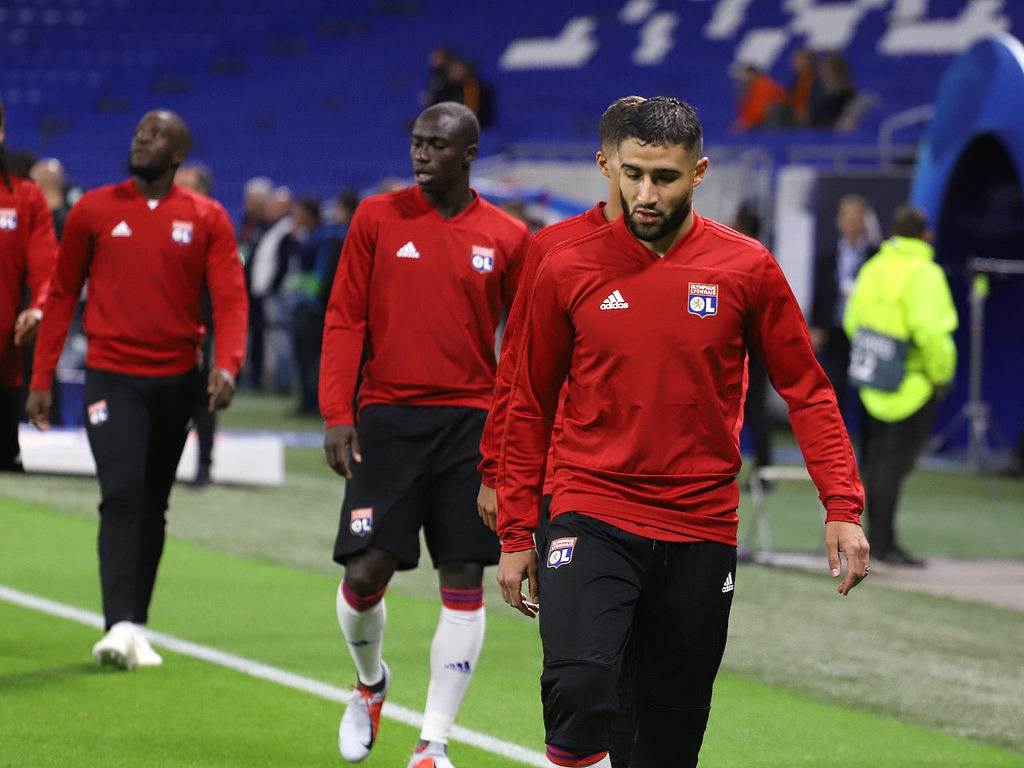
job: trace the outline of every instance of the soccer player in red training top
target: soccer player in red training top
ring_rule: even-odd
[[[625,115],[644,98],[637,96],[628,96],[614,101],[602,115],[598,129],[600,148],[596,154],[596,164],[608,182],[608,200],[597,204],[588,211],[544,228],[534,236],[534,247],[530,250],[516,301],[506,323],[494,394],[480,446],[483,459],[478,466],[482,479],[477,501],[479,515],[489,527],[496,530],[497,504],[495,486],[500,446],[513,376],[515,372],[528,292],[533,282],[537,267],[544,254],[559,244],[594,231],[620,216],[618,145]],[[632,729],[631,706],[628,690],[621,686],[617,692],[619,705],[612,723],[612,738],[610,756],[612,768],[628,768]],[[546,467],[541,506],[534,536],[538,552],[545,548],[552,485],[552,465],[553,451],[549,449]],[[561,405],[567,393],[563,385],[554,424],[554,435],[559,432],[561,419]]]
[[[532,284],[542,256],[557,245],[592,231],[621,216],[618,188],[619,173],[617,147],[623,119],[630,109],[644,99],[638,96],[630,96],[616,100],[606,109],[599,123],[598,131],[601,146],[596,155],[596,165],[608,182],[608,201],[600,202],[586,212],[547,226],[534,235],[534,245],[523,269],[520,298],[513,306],[502,339],[502,351],[497,373],[495,391],[481,443],[482,459],[478,468],[482,478],[478,501],[478,512],[488,526],[495,530],[497,508],[495,487],[500,444],[515,365],[524,312],[525,298]],[[545,519],[550,490],[550,475],[546,472],[544,490],[544,508],[541,513],[541,520]],[[543,547],[542,532],[538,531],[538,546]],[[556,431],[560,418],[556,416]]]
[[[21,348],[35,339],[56,258],[57,246],[51,214],[40,188],[33,182],[15,175],[9,169],[4,145],[4,108],[0,101],[0,471],[23,472],[18,436],[22,363]],[[27,283],[31,291],[31,304],[23,310],[23,291]]]
[[[230,221],[220,203],[173,184],[175,172],[187,155],[191,142],[190,131],[179,115],[161,109],[147,113],[137,125],[130,147],[129,180],[87,192],[69,212],[38,343],[27,410],[30,420],[41,429],[48,428],[51,380],[83,283],[88,280],[89,294],[83,318],[88,344],[85,391],[87,435],[96,464],[101,493],[98,549],[106,634],[92,649],[98,663],[128,670],[163,662],[137,626],[146,622],[165,536],[165,512],[185,440],[197,386],[199,349],[204,333],[199,300],[204,283],[209,287],[217,333],[216,359],[206,382],[211,411],[229,406],[245,347],[247,300],[242,269]]]
[[[442,609],[430,652],[431,676],[420,739],[409,765],[449,767],[447,740],[484,640],[483,569],[499,560],[498,540],[476,515],[478,446],[494,385],[494,340],[502,309],[511,305],[520,268],[532,241],[525,225],[485,201],[470,187],[470,167],[477,154],[480,128],[473,113],[461,104],[446,102],[425,109],[412,126],[411,158],[417,186],[366,199],[357,209],[344,244],[326,315],[320,379],[320,404],[326,422],[325,451],[329,465],[348,479],[333,558],[346,567],[336,600],[339,623],[354,661],[358,680],[339,727],[339,749],[349,762],[365,759],[374,742],[390,674],[380,651],[385,622],[384,592],[395,571],[417,566],[421,525],[440,581]],[[353,399],[364,351],[357,431]]]
[[[609,727],[616,683],[623,665],[634,695],[636,725],[631,768],[694,767],[708,718],[712,687],[723,652],[735,578],[740,428],[746,348],[752,346],[789,408],[791,423],[827,512],[825,537],[832,576],[841,576],[841,551],[848,560],[839,592],[846,595],[867,573],[868,545],[858,522],[864,499],[853,454],[830,384],[815,360],[803,317],[780,269],[763,245],[692,212],[693,191],[706,174],[700,124],[691,106],[661,96],[639,104],[628,117],[619,149],[622,218],[553,250],[539,266],[530,300],[498,468],[498,528],[503,547],[498,577],[505,601],[529,616],[533,613],[520,589],[527,578],[530,602],[542,602],[540,630],[544,651],[542,690],[549,764],[609,766]],[[541,491],[545,455],[561,385],[568,378],[569,393],[555,447],[552,516],[544,567],[540,569],[531,531]]]

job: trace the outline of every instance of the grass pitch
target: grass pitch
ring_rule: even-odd
[[[891,590],[868,581],[847,598],[838,597],[822,566],[823,576],[752,566],[740,567],[729,643],[700,764],[720,768],[844,765],[902,767],[932,766],[1024,766],[1024,618],[1020,613]],[[340,705],[176,654],[165,652],[166,666],[123,675],[92,667],[88,652],[99,631],[0,602],[0,766],[342,766],[335,744]],[[314,449],[288,449],[286,487],[255,490],[220,486],[202,494],[176,487],[171,501],[169,541],[153,606],[150,627],[345,688],[354,676],[333,613],[339,570],[329,558],[343,486]],[[0,584],[98,612],[100,604],[95,549],[97,488],[94,478],[0,477]],[[1024,485],[1000,485],[995,499],[981,478],[923,471],[911,480],[903,515],[908,547],[923,554],[1024,557]],[[543,744],[539,697],[540,652],[535,625],[501,604],[488,574],[488,635],[476,676],[460,715],[460,725],[540,751]],[[398,577],[388,593],[389,623],[384,648],[396,678],[389,701],[419,712],[426,693],[428,648],[438,611],[436,579],[428,567]],[[812,489],[795,485],[777,490],[770,510],[776,547],[815,548],[821,535]],[[404,766],[417,735],[414,727],[388,721],[366,766]],[[452,743],[451,756],[461,768],[517,765],[464,744]],[[281,401],[241,398],[239,415],[253,424],[271,417]]]

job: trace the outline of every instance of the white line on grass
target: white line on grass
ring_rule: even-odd
[[[154,644],[172,651],[336,702],[347,703],[351,691],[330,684],[170,635],[143,628],[144,633]],[[0,600],[100,629],[105,628],[102,615],[0,585]],[[453,739],[494,754],[516,760],[525,764],[542,768],[548,764],[543,754],[491,736],[456,725],[451,734]],[[422,727],[422,714],[391,703],[385,703],[382,712],[384,717],[415,727]]]

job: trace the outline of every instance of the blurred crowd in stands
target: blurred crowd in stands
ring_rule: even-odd
[[[791,80],[785,87],[753,63],[741,64],[733,73],[737,81],[737,116],[733,127],[737,133],[753,129],[821,128],[841,130],[854,127],[859,116],[857,112],[858,93],[845,58],[840,52],[817,53],[803,46],[794,51],[791,58]]]

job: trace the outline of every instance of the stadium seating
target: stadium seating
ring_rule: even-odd
[[[710,144],[761,144],[784,160],[793,145],[872,145],[885,118],[930,101],[951,57],[986,33],[1002,28],[1020,35],[1024,27],[1024,4],[1002,0],[908,2],[897,0],[790,0],[784,3],[723,1],[674,3],[643,0],[553,4],[539,0],[498,5],[456,0],[436,3],[413,0],[252,0],[248,2],[173,0],[11,0],[0,8],[0,92],[8,110],[8,146],[62,158],[74,180],[88,188],[121,177],[132,125],[149,107],[166,106],[181,112],[195,133],[194,156],[213,166],[219,197],[237,214],[242,183],[251,176],[264,173],[304,194],[329,196],[345,185],[369,187],[383,177],[407,174],[406,133],[426,80],[426,57],[433,46],[444,43],[477,62],[481,76],[497,86],[497,122],[485,135],[482,152],[489,155],[510,147],[593,145],[597,119],[609,100],[628,93],[677,95],[698,106]],[[732,64],[748,60],[761,64],[783,83],[789,80],[788,53],[802,44],[843,50],[863,97],[847,130],[731,133],[735,86],[728,73]],[[906,131],[910,143],[921,134],[919,125]]]

